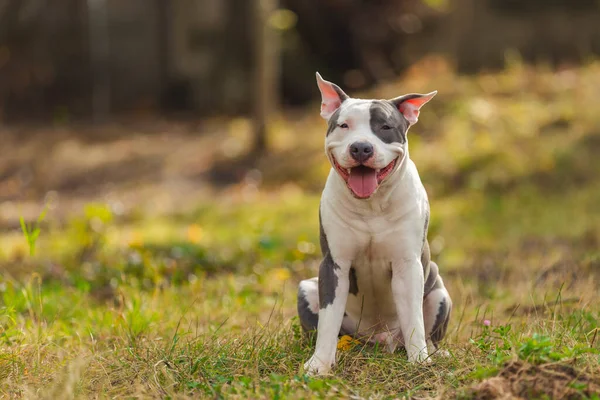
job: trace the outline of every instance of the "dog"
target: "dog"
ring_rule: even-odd
[[[409,157],[407,130],[417,122],[421,107],[438,93],[404,95],[390,100],[367,100],[351,98],[336,84],[326,81],[316,72],[317,82],[322,98],[321,115],[327,122],[325,153],[332,167],[322,194],[319,211],[320,231],[320,244],[323,256],[317,277],[301,281],[298,289],[297,306],[301,327],[308,333],[316,331],[316,347],[313,355],[304,365],[305,372],[312,375],[327,375],[335,365],[338,335],[347,335],[382,345],[392,354],[400,344],[405,347],[409,362],[428,362],[446,333],[452,307],[452,301],[440,275],[437,264],[431,261],[427,235],[429,220],[429,202],[415,165]]]

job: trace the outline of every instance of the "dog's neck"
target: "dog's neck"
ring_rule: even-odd
[[[401,213],[407,204],[405,200],[407,196],[411,196],[414,191],[415,180],[419,180],[415,167],[410,159],[408,149],[406,149],[404,156],[394,172],[381,185],[375,194],[370,199],[358,199],[353,196],[343,180],[336,171],[332,168],[329,179],[333,180],[335,196],[329,200],[335,203],[336,208],[345,210],[350,213],[356,215],[365,216],[393,214]]]

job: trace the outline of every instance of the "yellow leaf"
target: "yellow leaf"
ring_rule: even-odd
[[[202,229],[199,225],[195,224],[193,224],[188,227],[187,234],[187,238],[190,242],[194,243],[198,243],[201,241],[203,233]]]
[[[273,272],[275,279],[279,280],[280,281],[284,281],[290,278],[292,276],[291,275],[290,271],[286,268],[278,268],[273,271]]]
[[[341,350],[342,351],[346,351],[348,350],[361,343],[350,336],[349,335],[345,335],[338,339],[337,349]]]
[[[138,232],[133,232],[131,235],[128,243],[130,247],[140,247],[143,245],[144,241],[142,235]]]

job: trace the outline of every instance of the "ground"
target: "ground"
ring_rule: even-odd
[[[556,71],[513,64],[506,72],[457,77],[441,62],[429,58],[400,80],[363,96],[392,97],[408,92],[439,90],[439,95],[423,109],[419,123],[409,133],[410,149],[429,194],[432,212],[429,241],[455,305],[448,334],[441,346],[451,354],[424,366],[407,364],[403,350],[391,355],[376,347],[343,339],[333,376],[308,378],[300,367],[312,353],[314,343],[303,336],[294,310],[297,282],[316,274],[318,263],[318,195],[329,168],[322,152],[324,124],[318,117],[318,106],[279,115],[270,126],[272,153],[252,165],[244,155],[250,141],[248,120],[212,119],[201,123],[164,121],[89,128],[74,125],[10,128],[0,133],[7,156],[0,160],[0,263],[0,396],[11,398],[286,398],[327,397],[378,398],[600,398],[599,338],[600,204],[600,116],[593,105],[600,94],[600,63]],[[39,224],[35,222],[46,200],[47,211]],[[24,216],[26,235],[21,230],[19,217]]]

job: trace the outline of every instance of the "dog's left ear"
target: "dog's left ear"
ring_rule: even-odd
[[[414,125],[418,120],[419,113],[421,107],[432,99],[437,93],[437,90],[427,94],[409,94],[401,96],[391,100],[391,101],[398,109],[404,116],[408,121],[410,125]]]
[[[318,72],[316,74],[317,84],[322,96],[321,111],[320,115],[326,120],[329,120],[333,113],[341,106],[342,102],[349,98],[340,87],[328,81],[324,80]]]

